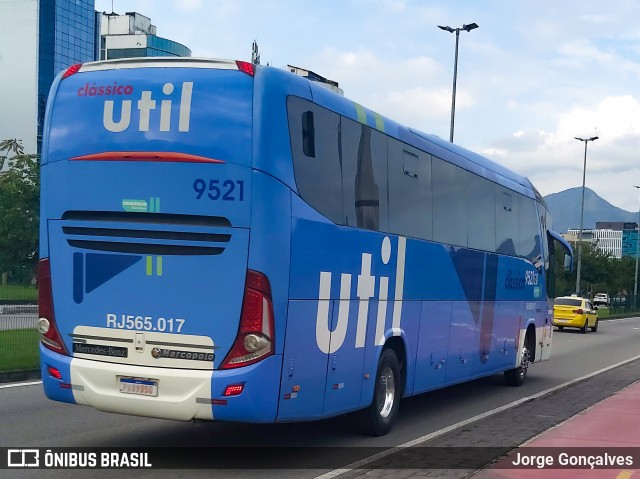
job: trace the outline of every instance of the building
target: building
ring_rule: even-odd
[[[637,254],[638,248],[638,229],[636,228],[623,230],[622,245],[622,256],[635,258]]]
[[[596,229],[610,229],[622,232],[621,249],[621,257],[630,257],[635,258],[638,248],[638,223],[632,222],[596,222]]]
[[[191,50],[182,44],[156,35],[156,26],[152,25],[150,18],[135,12],[127,12],[124,16],[113,13],[102,13],[100,26],[101,32],[100,54],[99,59],[104,60],[137,57],[170,56],[191,57]]]
[[[637,223],[621,222],[602,222],[598,221],[596,224],[596,229],[609,229],[619,231],[629,230],[633,230],[637,229]]]
[[[290,65],[287,65],[287,70],[297,75],[308,79],[308,80],[317,82],[323,86],[343,96],[343,90],[339,86],[338,82],[328,79],[312,71]]]
[[[582,241],[590,244],[598,250],[606,254],[610,254],[614,258],[622,258],[622,245],[623,231],[610,229],[591,229],[582,231]],[[579,229],[569,229],[566,235],[563,235],[566,240],[573,244],[577,244],[579,233]]]
[[[26,153],[37,153],[40,149],[44,116],[49,89],[57,73],[75,63],[95,60],[98,34],[96,13],[94,7],[94,0],[0,0],[0,69],[3,73],[0,78],[0,140],[15,138],[21,140]]]

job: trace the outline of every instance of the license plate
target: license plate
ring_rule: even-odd
[[[119,390],[121,393],[156,397],[158,394],[158,381],[152,379],[142,378],[126,377],[118,376]]]

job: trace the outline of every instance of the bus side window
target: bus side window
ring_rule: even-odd
[[[341,117],[340,148],[342,171],[344,224],[355,227],[377,231],[386,231],[388,227],[387,164],[387,139],[385,135],[364,124]]]
[[[433,240],[439,242],[464,247],[468,247],[468,222],[467,217],[468,213],[467,198],[471,173],[449,162],[433,157],[432,168],[433,214]]]
[[[519,204],[518,227],[518,240],[516,243],[516,254],[527,259],[533,263],[536,268],[541,269],[543,265],[542,257],[539,219],[537,210],[535,200],[522,195],[517,195],[517,199]]]
[[[514,256],[516,255],[516,245],[518,241],[519,234],[518,229],[518,218],[519,214],[518,209],[518,202],[513,200],[513,194],[500,185],[495,185],[496,201],[496,253]]]
[[[302,135],[303,153],[308,157],[315,158],[315,139],[314,116],[312,111],[307,111],[302,114]]]
[[[297,192],[304,201],[321,214],[336,224],[344,224],[343,207],[342,174],[339,143],[340,115],[297,97],[290,96],[287,101],[290,141]]]
[[[432,220],[432,197],[431,178],[432,160],[431,156],[417,149],[392,138],[388,142],[388,184],[389,232],[422,239],[431,240],[433,235]]]

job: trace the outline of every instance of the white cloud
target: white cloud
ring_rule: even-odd
[[[633,210],[637,200],[631,190],[634,181],[640,183],[640,159],[637,154],[640,149],[640,102],[631,96],[607,97],[593,106],[575,106],[559,114],[555,132],[520,130],[509,137],[493,141],[492,146],[483,149],[484,154],[529,177],[543,195],[582,185],[584,144],[575,140],[575,136],[584,137],[598,136],[599,140],[589,143],[587,151],[587,164],[586,185],[617,206]]]
[[[640,134],[640,103],[633,97],[629,95],[606,98],[594,107],[578,107],[560,116],[558,123],[558,134],[570,137],[584,135],[593,136],[594,133],[599,136],[602,142],[611,143],[621,137]]]

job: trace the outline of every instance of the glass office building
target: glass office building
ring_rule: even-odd
[[[146,35],[145,39],[146,43],[146,47],[133,46],[129,48],[101,48],[101,59],[114,59],[138,57],[177,56],[182,57],[191,57],[191,50],[185,46],[177,42],[153,35]],[[102,37],[102,42],[106,47],[106,38]]]
[[[156,35],[157,30],[148,17],[135,12],[128,12],[124,15],[119,15],[114,13],[102,14],[101,25],[101,35],[100,60],[106,60],[137,57],[149,57],[168,56],[191,57],[191,50],[182,44]]]
[[[37,132],[38,153],[40,149],[43,124],[47,98],[52,83],[56,75],[61,71],[74,64],[96,60],[99,34],[99,28],[93,0],[40,0],[38,30],[38,53]]]

